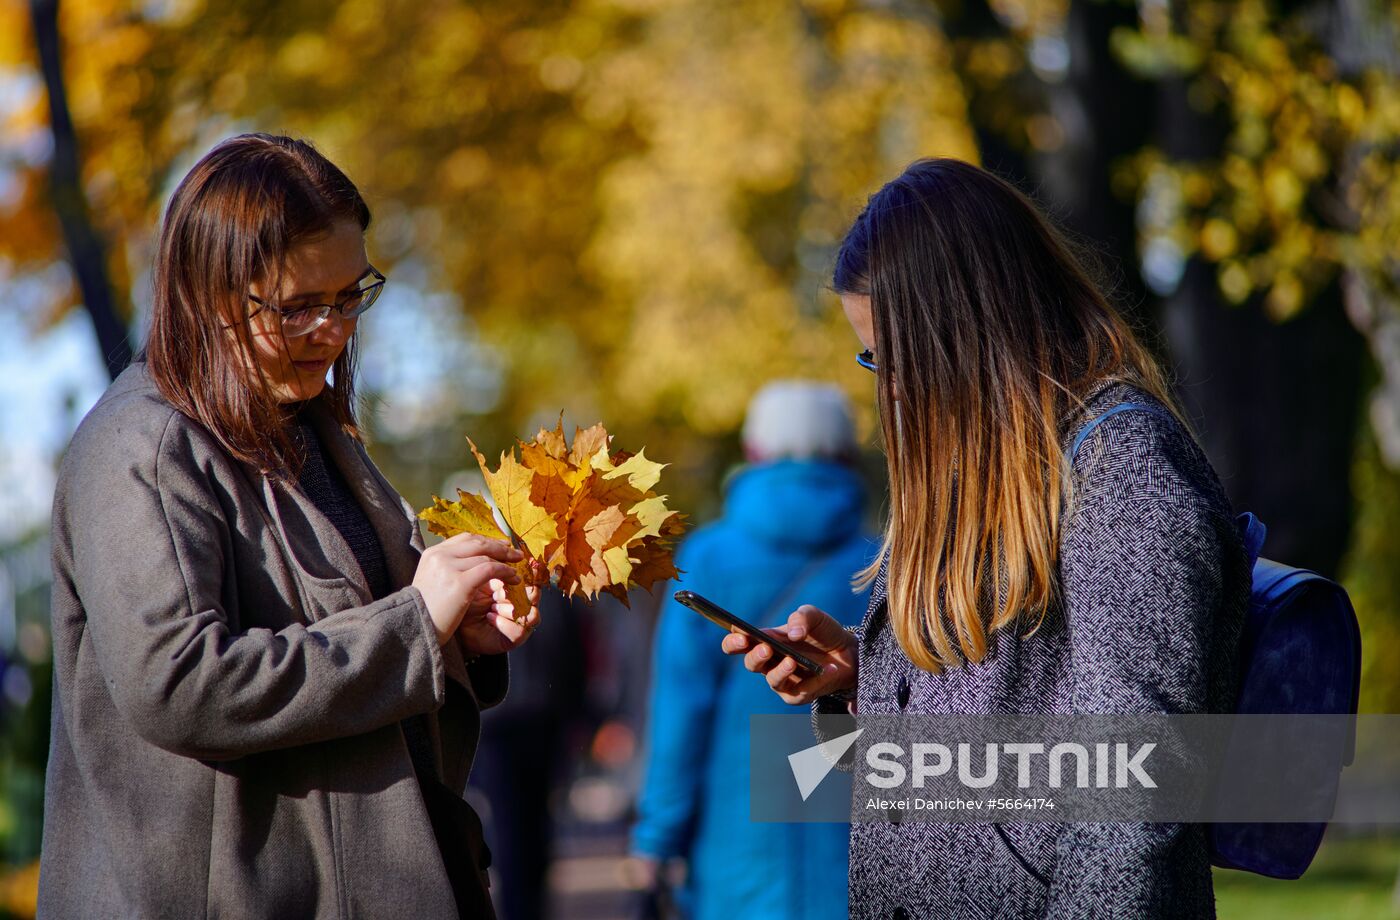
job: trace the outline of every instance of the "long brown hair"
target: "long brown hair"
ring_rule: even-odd
[[[370,211],[355,186],[340,170],[306,141],[264,134],[245,134],[225,140],[203,157],[179,183],[166,210],[155,261],[152,329],[141,354],[160,393],[182,412],[201,423],[233,457],[283,479],[292,475],[299,464],[285,421],[285,413],[255,359],[247,298],[253,281],[265,282],[271,291],[280,289],[280,274],[290,249],[328,233],[340,221],[355,221],[363,231],[370,225]],[[355,408],[356,337],[352,336],[333,366],[333,384],[324,397],[338,423],[352,436],[359,437]]]
[[[1061,502],[1068,497],[1068,468],[1059,446],[1062,424],[1098,381],[1113,377],[1131,382],[1172,406],[1159,368],[1087,273],[1067,243],[1025,196],[1003,180],[973,165],[950,158],[918,161],[872,196],[843,241],[833,278],[837,293],[870,295],[879,375],[878,400],[891,488],[891,509],[881,556],[860,578],[867,585],[887,558],[890,620],[901,647],[916,665],[930,671],[985,657],[989,634],[1027,616],[1037,629],[1056,597]]]

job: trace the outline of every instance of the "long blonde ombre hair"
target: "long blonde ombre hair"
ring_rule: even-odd
[[[1096,383],[1112,377],[1136,384],[1173,408],[1161,371],[1055,230],[1027,198],[1006,182],[973,165],[953,159],[920,160],[872,196],[842,242],[833,279],[837,293],[870,296],[879,376],[878,399],[891,490],[890,515],[880,556],[859,578],[868,585],[887,559],[889,615],[896,638],[911,661],[928,672],[985,657],[991,633],[1024,618],[1037,630],[1058,594],[1058,551],[1063,501],[1068,497],[1068,462],[1059,447],[1063,424]]]

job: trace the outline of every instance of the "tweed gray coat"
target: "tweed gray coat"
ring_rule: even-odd
[[[1232,711],[1238,689],[1238,646],[1251,580],[1229,501],[1203,453],[1181,424],[1147,411],[1129,411],[1105,420],[1087,437],[1072,464],[1073,493],[1062,528],[1059,565],[1062,601],[1028,639],[1023,628],[997,632],[984,660],[936,674],[919,671],[900,649],[887,618],[887,571],[879,572],[865,620],[854,630],[859,640],[858,714],[946,713],[1188,713]],[[1095,918],[1208,918],[1216,915],[1203,825],[1176,824],[934,823],[854,823],[850,842],[850,913],[853,918]],[[1065,421],[1062,446],[1067,450],[1081,424],[1123,401],[1156,403],[1150,395],[1123,383],[1107,382],[1090,395],[1083,410]],[[846,705],[828,696],[813,704],[814,713],[845,713]]]
[[[375,601],[347,543],[299,488],[280,486],[234,460],[197,424],[162,400],[140,362],[124,371],[81,424],[61,465],[53,515],[54,703],[39,894],[41,918],[400,918],[446,920],[458,913],[399,721],[426,712],[442,779],[452,791],[463,792],[479,732],[479,710],[501,701],[508,681],[504,654],[466,664],[456,641],[440,648],[420,592],[410,585],[423,544],[413,511],[382,477],[361,445],[335,426],[318,400],[308,409],[330,460],[337,464],[379,536],[394,591]],[[479,822],[469,832],[475,861],[484,861]]]

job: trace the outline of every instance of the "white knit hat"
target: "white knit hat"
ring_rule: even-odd
[[[750,401],[743,430],[743,442],[750,455],[760,460],[838,458],[855,453],[855,431],[847,399],[841,391],[833,385],[804,380],[781,380],[768,383]]]

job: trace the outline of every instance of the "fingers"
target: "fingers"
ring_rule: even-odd
[[[786,702],[792,704],[805,704],[819,696],[830,683],[836,667],[830,664],[823,673],[811,674],[799,669],[795,660],[765,644],[734,628],[722,641],[721,648],[728,655],[744,655],[744,665],[747,670],[763,675],[769,686]],[[764,630],[766,634],[785,639],[804,639],[802,635],[794,636],[791,621],[789,626]],[[815,608],[803,608],[803,619],[814,624],[829,616]],[[812,645],[812,638],[809,633],[804,640]]]
[[[825,681],[825,674],[813,675],[799,669],[794,659],[776,650],[768,644],[754,640],[745,633],[731,632],[723,641],[722,646],[728,654],[744,654],[744,665],[749,671],[763,675],[769,686],[787,702],[792,703],[808,702],[817,695],[817,684]],[[768,634],[780,638],[792,638],[784,627],[764,630]]]
[[[824,673],[814,675],[799,669],[793,658],[775,653],[770,653],[764,678],[771,689],[785,702],[791,704],[805,704],[824,693],[830,677]],[[773,661],[774,654],[778,660]]]
[[[774,653],[773,649],[766,644],[749,640],[752,646],[751,650],[745,655],[744,664],[747,669],[756,673],[765,673],[773,667],[775,663],[773,659]]]
[[[467,569],[465,573],[466,577],[475,580],[477,585],[489,585],[494,593],[498,581],[502,586],[502,591],[505,584],[518,584],[521,579],[514,567],[505,563],[493,561],[488,561]]]
[[[485,617],[488,622],[493,624],[500,623],[512,624],[523,628],[527,631],[532,630],[540,624],[540,616],[537,608],[532,607],[523,617],[517,617],[512,606],[507,602],[503,604],[495,605],[486,612]]]
[[[771,646],[764,642],[757,641],[745,635],[744,640],[752,649],[745,655],[745,667],[749,670],[758,673],[765,673],[785,657]],[[788,637],[782,629],[771,628],[763,630],[764,633],[778,639],[787,639]]]
[[[539,624],[540,620],[538,610],[534,608],[522,619],[512,619],[510,608],[507,604],[505,610],[493,609],[486,612],[485,619],[491,625],[514,647],[522,643],[534,630]]]
[[[746,666],[753,663],[749,670],[766,675],[771,687],[775,687],[789,677],[795,675],[802,676],[802,672],[798,672],[796,663],[793,659],[773,649],[768,645],[760,643],[745,659]]]
[[[734,630],[722,640],[721,647],[726,654],[735,655],[744,655],[744,665],[748,670],[758,673],[765,671],[771,666],[771,650],[769,646],[753,639],[745,633]]]
[[[824,615],[819,609],[811,605],[803,605],[789,615],[787,626],[788,636],[795,640],[804,638],[811,630],[817,619],[817,614]]]
[[[515,585],[521,582],[518,574],[512,568],[510,572],[516,577],[503,579],[496,577],[491,578],[487,584],[492,600],[498,603],[507,603],[509,595],[507,585]],[[526,598],[533,604],[539,600],[539,587],[527,585],[525,589]]]
[[[747,634],[736,628],[731,628],[730,633],[725,636],[721,643],[721,647],[724,652],[731,655],[747,653],[745,663],[749,670],[756,670],[750,665],[758,661],[753,656],[760,649],[765,650],[765,654],[771,649],[765,644],[753,639]],[[763,631],[777,638],[784,639],[788,638],[786,632],[782,629],[772,628]]]
[[[524,553],[507,542],[484,537],[474,534],[462,533],[443,541],[439,546],[454,557],[463,558],[474,556],[484,556],[504,562],[517,562],[524,558]]]
[[[789,615],[785,630],[787,637],[794,641],[802,641],[822,651],[832,651],[841,647],[850,640],[849,634],[837,620],[815,606],[803,605]]]
[[[766,672],[765,677],[770,687],[775,690],[782,688],[796,672],[796,662],[791,658],[783,655],[779,661]]]
[[[539,593],[539,588],[534,586],[527,586],[526,595],[531,603],[529,610],[523,617],[518,615],[505,587],[499,580],[493,580],[491,584],[492,592],[492,612],[511,619],[516,622],[524,622],[532,629],[539,621],[539,614],[537,604]]]
[[[838,621],[820,609],[810,605],[804,605],[792,613],[784,626],[763,630],[768,634],[791,641],[803,641],[822,651],[829,651],[841,647],[848,638],[848,634]],[[740,654],[761,643],[756,643],[746,634],[735,628],[722,641],[722,650],[728,654]]]
[[[485,615],[486,621],[514,646],[524,639],[532,629],[528,626],[494,610],[488,610]]]

